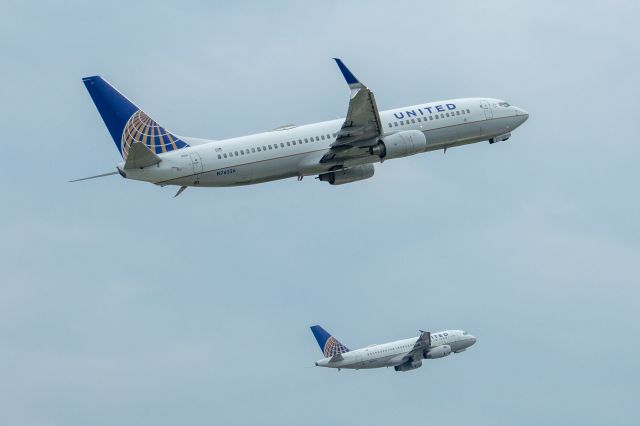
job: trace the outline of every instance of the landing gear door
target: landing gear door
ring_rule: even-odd
[[[493,118],[493,114],[492,111],[490,104],[486,101],[481,101],[481,107],[484,111],[485,117],[485,119],[489,119]]]
[[[197,153],[191,153],[190,156],[192,162],[194,174],[198,174],[203,172],[203,168],[201,156]]]

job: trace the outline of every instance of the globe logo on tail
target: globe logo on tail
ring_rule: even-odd
[[[342,353],[348,352],[348,349],[336,339],[332,336],[327,339],[325,344],[323,353],[325,357],[329,358],[335,355]]]
[[[155,153],[158,154],[189,146],[187,144],[175,136],[159,125],[141,110],[137,110],[129,119],[126,124],[122,133],[121,142],[121,154],[126,161],[130,147],[134,143],[143,143]]]

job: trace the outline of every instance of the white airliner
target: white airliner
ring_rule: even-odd
[[[355,77],[339,58],[335,60],[350,88],[350,100],[346,118],[301,126],[287,125],[268,132],[222,140],[207,140],[175,135],[157,123],[99,76],[88,77],[83,80],[124,161],[117,165],[117,171],[78,180],[84,180],[118,173],[125,178],[149,182],[162,186],[169,185],[181,186],[176,196],[189,186],[221,187],[253,184],[292,177],[317,176],[322,181],[337,185],[369,178],[374,175],[374,163],[421,153],[483,141],[496,142],[507,140],[512,131],[528,119],[527,112],[502,100],[486,98],[467,98],[425,103],[379,112],[373,93]]]
[[[315,363],[316,366],[343,369],[365,369],[385,367],[394,367],[395,371],[407,371],[422,367],[422,359],[435,359],[445,357],[453,353],[459,353],[476,343],[476,337],[462,330],[449,330],[433,333],[422,331],[419,337],[415,337],[382,344],[371,345],[365,348],[354,350],[350,350],[318,325],[314,325],[311,329],[325,357]]]

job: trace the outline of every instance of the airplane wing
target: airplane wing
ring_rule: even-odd
[[[359,81],[343,63],[340,59],[334,58],[350,89],[350,100],[347,115],[343,124],[337,135],[336,141],[331,144],[331,150],[323,159],[323,161],[334,160],[337,154],[348,150],[353,152],[352,148],[364,148],[377,144],[377,139],[382,133],[382,127],[380,118],[374,95],[366,86]],[[350,151],[349,156],[354,154]]]
[[[403,358],[403,363],[410,359],[419,360],[423,358],[424,351],[430,346],[431,341],[430,336],[430,332],[420,330],[421,333],[419,338],[418,338],[410,352]]]

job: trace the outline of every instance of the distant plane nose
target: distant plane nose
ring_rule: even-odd
[[[471,345],[474,345],[475,344],[477,340],[476,337],[471,335],[470,337]]]
[[[516,115],[524,118],[523,122],[527,120],[529,116],[528,112],[525,110],[519,107],[515,107],[516,113]]]
[[[524,123],[529,117],[529,115],[527,111],[521,108],[513,106],[514,109],[516,114],[514,118],[515,122],[514,124],[516,128],[517,127]]]

